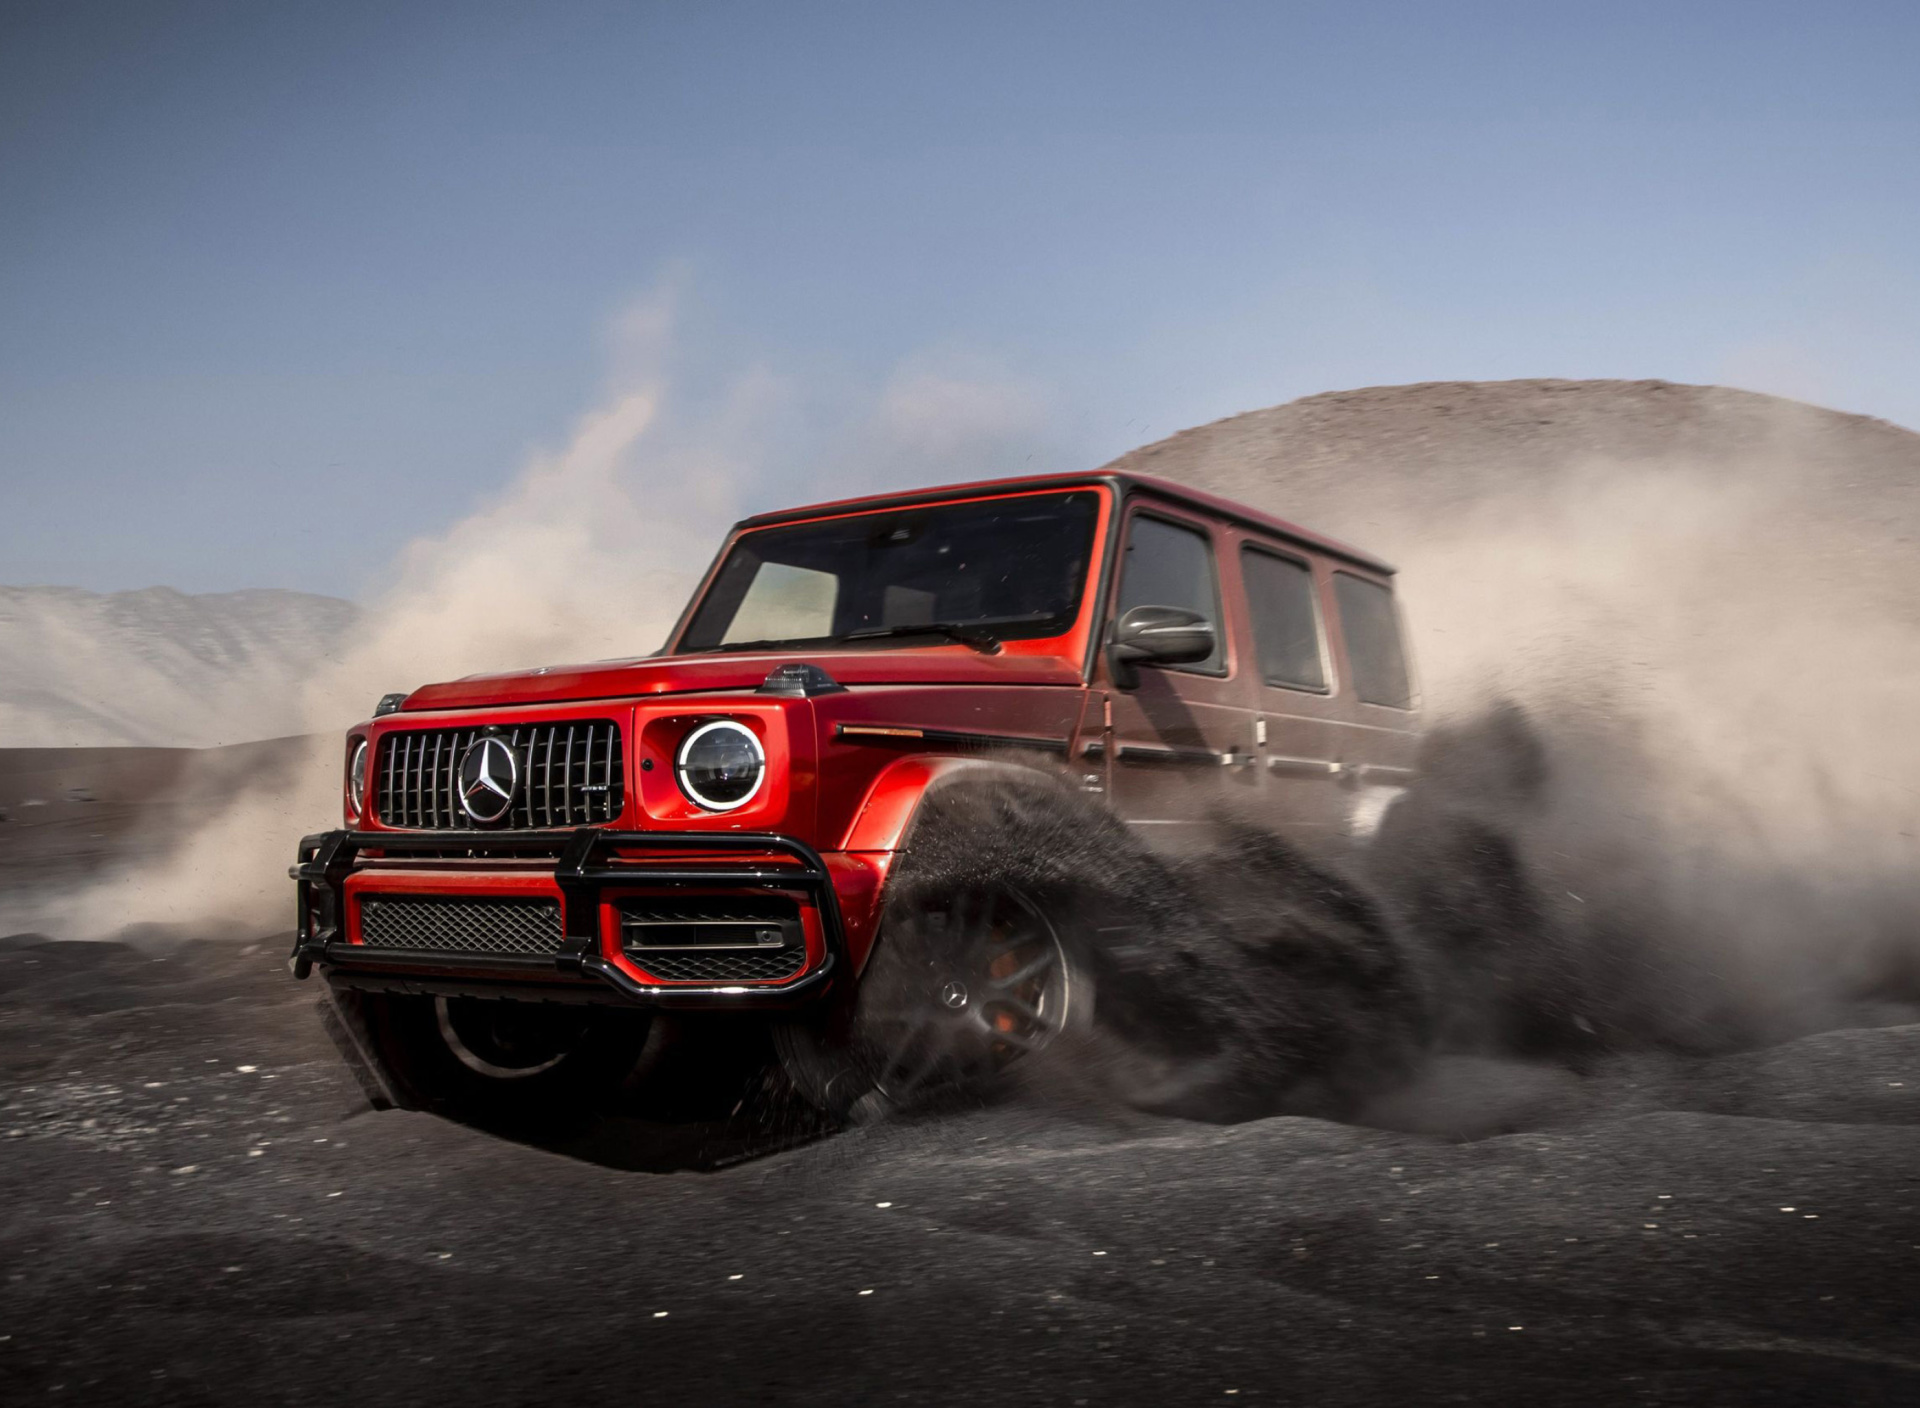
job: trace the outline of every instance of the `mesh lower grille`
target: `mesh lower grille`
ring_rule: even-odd
[[[671,953],[657,950],[630,954],[634,962],[660,979],[671,981],[748,981],[781,979],[797,973],[804,964],[804,950],[799,948],[771,948],[764,951],[744,950],[694,951]]]
[[[364,898],[360,903],[361,936],[366,945],[378,948],[475,954],[551,956],[558,950],[562,939],[560,909],[555,901],[543,899],[486,900],[419,896]]]
[[[784,895],[656,896],[627,900],[619,905],[624,951],[631,961],[660,980],[718,982],[771,981],[792,977],[805,967],[804,933],[797,903]]]

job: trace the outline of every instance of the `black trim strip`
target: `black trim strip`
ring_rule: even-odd
[[[1183,748],[1124,743],[1118,747],[1116,757],[1123,762],[1198,764],[1221,766],[1225,763],[1222,753],[1204,748]]]
[[[882,743],[920,742],[949,746],[1000,747],[1065,754],[1069,746],[1067,739],[1011,735],[893,725],[870,725],[837,723],[834,737],[857,742]]]

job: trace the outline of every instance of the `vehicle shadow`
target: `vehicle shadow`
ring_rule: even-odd
[[[657,1020],[645,1051],[616,1099],[585,1123],[544,1130],[496,1130],[507,1137],[589,1163],[634,1172],[659,1173],[716,1171],[824,1139],[841,1127],[798,1096],[782,1074],[763,1023],[709,1015],[692,1022],[664,1014]]]

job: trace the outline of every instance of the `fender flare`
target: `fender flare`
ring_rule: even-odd
[[[875,876],[872,888],[862,902],[853,906],[842,896],[848,927],[849,950],[856,971],[863,971],[879,939],[880,917],[886,907],[894,862],[909,842],[925,800],[953,787],[994,784],[1059,788],[1064,785],[1057,774],[1040,768],[1002,761],[947,755],[914,755],[894,760],[874,779],[847,829],[840,850]]]
[[[846,833],[841,849],[852,852],[895,852],[905,847],[925,799],[954,786],[1000,783],[1058,788],[1064,785],[1055,773],[1035,767],[1001,761],[945,755],[917,755],[895,760],[875,778]]]

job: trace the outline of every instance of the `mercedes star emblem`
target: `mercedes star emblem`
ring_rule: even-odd
[[[513,750],[497,737],[482,737],[473,742],[462,757],[458,778],[459,800],[463,808],[474,821],[484,824],[497,822],[506,815],[511,806],[517,781],[518,762]]]

